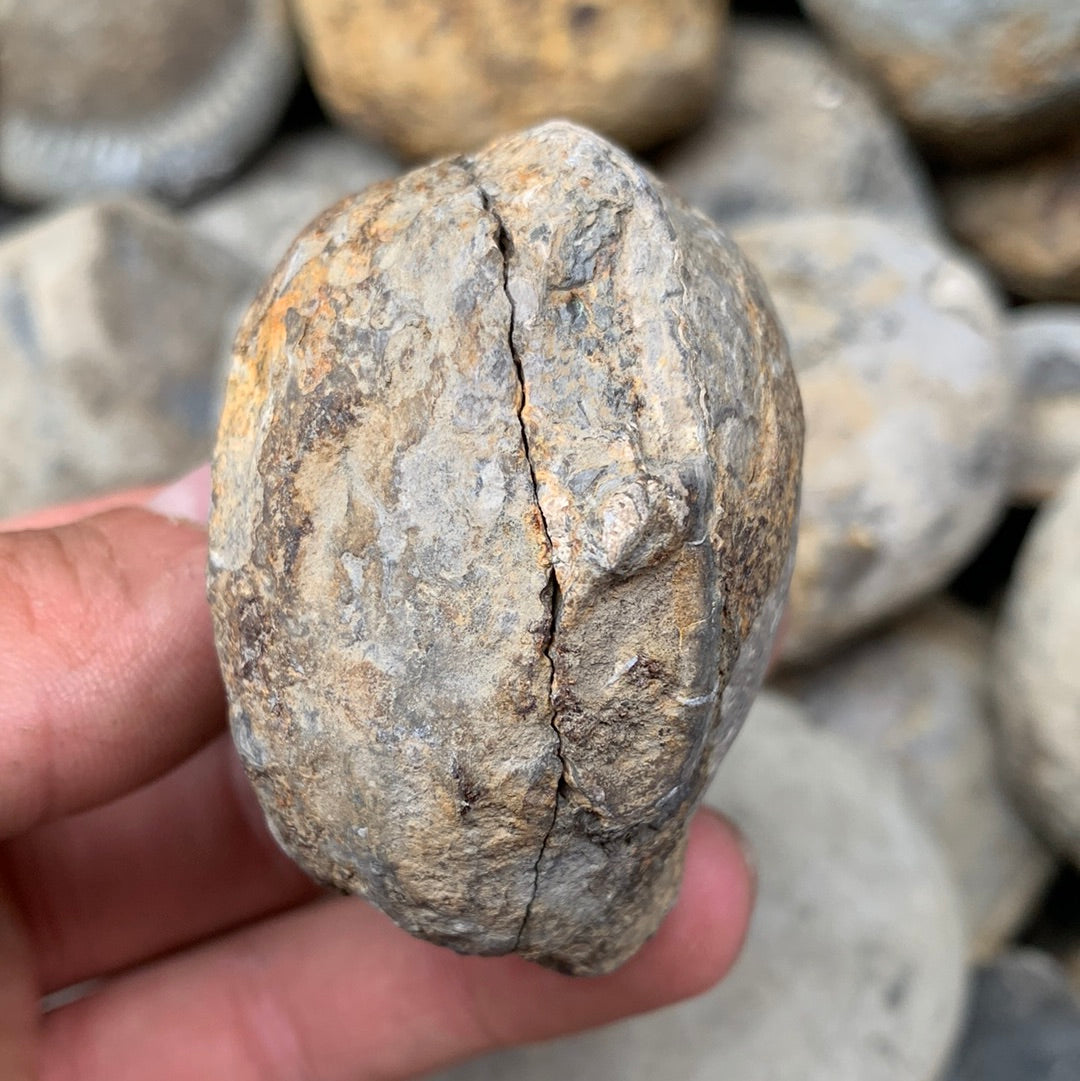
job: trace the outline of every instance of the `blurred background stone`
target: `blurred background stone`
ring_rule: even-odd
[[[762,273],[789,338],[803,400],[807,427],[799,541],[789,604],[789,628],[782,655],[788,661],[807,661],[945,583],[993,526],[1006,494],[1015,385],[1001,354],[999,305],[983,274],[940,243],[881,219],[857,215],[823,214],[750,224],[734,230],[735,238]]]
[[[897,113],[935,154],[951,159],[998,158],[1043,143],[1055,135],[1074,129],[1080,118],[1080,5],[1071,0],[905,0],[800,0],[808,16],[858,60],[883,89]]]
[[[282,0],[0,0],[0,186],[12,198],[33,202],[111,190],[146,191],[181,200],[232,172],[266,137],[283,112],[295,80],[294,45]]]
[[[798,699],[818,723],[848,738],[899,768],[912,803],[939,838],[960,890],[971,955],[982,960],[994,956],[1026,920],[1054,874],[1055,860],[1015,809],[1000,780],[989,710],[987,681],[991,631],[984,621],[954,603],[936,599],[889,630],[854,646],[842,656],[811,671],[779,678],[778,686]]]
[[[1061,967],[1046,955],[1033,950],[1018,950],[977,971],[969,1021],[948,1081],[1068,1081],[1080,1077],[1080,1005],[1071,992]]]
[[[1077,662],[1077,648],[1080,643],[1080,469],[1073,474],[1055,500],[1045,505],[1037,516],[1021,553],[1010,585],[998,633],[993,686],[1006,769],[1018,797],[1046,838],[1080,866],[1080,666]]]
[[[1080,305],[1033,305],[1012,310],[1006,318],[1004,344],[1006,359],[1020,381],[1020,401],[1016,424],[1012,493],[1017,502],[1037,503],[1054,495],[1073,471],[1080,466]]]
[[[958,174],[945,178],[940,186],[947,225],[959,239],[985,261],[1006,287],[1022,297],[1038,300],[1080,300],[1080,135],[1071,141],[1048,152],[988,171]],[[1080,117],[1074,127],[1080,132]]]
[[[0,401],[5,438],[0,454],[0,516],[130,485],[168,479],[207,459],[216,427],[219,393],[234,326],[256,278],[254,270],[228,252],[196,236],[158,207],[129,198],[88,203],[21,225],[0,239]]]
[[[898,124],[879,104],[873,92],[848,71],[807,27],[773,20],[738,19],[728,44],[721,81],[705,125],[673,146],[660,160],[659,175],[723,226],[757,217],[821,210],[865,209],[933,230],[937,214],[922,165],[912,153]]]
[[[397,162],[381,150],[326,126],[301,133],[280,141],[246,176],[192,208],[188,220],[194,229],[211,240],[229,248],[265,273],[271,272],[301,230],[324,210],[349,194],[355,194],[376,181],[392,177],[400,171]]]
[[[342,122],[385,142],[410,159],[471,150],[493,137],[552,117],[578,121],[630,148],[643,149],[680,133],[701,116],[711,99],[726,13],[726,0],[553,0],[525,5],[508,0],[460,0],[452,5],[433,0],[292,0],[312,82],[325,105]]]
[[[706,800],[733,818],[750,840],[759,877],[757,905],[745,950],[727,979],[695,1000],[585,1035],[492,1056],[444,1074],[444,1081],[541,1081],[562,1077],[604,1081],[714,1081],[719,1078],[735,1081],[936,1081],[960,1024],[964,993],[963,938],[953,888],[938,851],[907,804],[894,774],[834,734],[814,727],[793,703],[766,693],[759,698],[710,789]]]

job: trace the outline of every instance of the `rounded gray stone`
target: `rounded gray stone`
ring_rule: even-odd
[[[1008,312],[1003,343],[1006,357],[1020,384],[1020,401],[1016,421],[1014,470],[1011,490],[1015,501],[1034,504],[1053,496],[1080,463],[1080,305],[1031,305]]]
[[[1074,129],[1080,117],[1080,7],[1072,0],[949,0],[800,0],[805,13],[857,59],[880,86],[899,115],[936,154],[953,159],[988,159],[1016,153]]]
[[[444,1074],[441,1081],[546,1081],[561,1077],[605,1081],[714,1081],[728,1078],[739,1081],[937,1081],[962,1020],[965,985],[963,935],[953,888],[936,847],[910,809],[894,773],[835,734],[814,727],[794,704],[765,692],[755,703],[742,733],[711,784],[706,801],[734,819],[750,841],[758,873],[758,896],[747,943],[733,970],[717,987],[693,1000],[576,1037],[493,1055]]]
[[[240,331],[214,465],[209,587],[235,742],[285,849],[318,878],[370,899],[410,932],[469,953],[513,952],[580,974],[612,969],[652,935],[678,892],[688,819],[759,686],[791,569],[802,431],[797,389],[781,333],[759,280],[730,240],[597,135],[555,122],[374,187],[330,210],[300,237],[260,296]]]
[[[752,218],[821,210],[865,210],[910,221],[929,230],[936,228],[934,204],[922,166],[908,148],[905,136],[868,87],[846,69],[810,31],[795,24],[743,18],[735,22],[722,82],[706,123],[678,143],[661,159],[660,176],[698,207],[724,226]]]
[[[789,629],[781,655],[791,661],[808,660],[942,585],[976,547],[999,514],[1009,481],[1011,418],[1017,392],[1001,351],[999,302],[982,273],[939,242],[893,223],[863,215],[824,214],[744,225],[733,234],[764,276],[789,339],[804,404],[807,430],[798,550],[789,606]]]
[[[182,201],[232,172],[267,136],[284,111],[298,72],[294,44],[283,0],[0,0],[0,187],[10,197],[31,203],[106,191],[135,190]]]
[[[1075,863],[1080,864],[1080,668],[1075,661],[1080,632],[1080,473],[1077,469],[1054,500],[1044,505],[1026,538],[1010,582],[997,635],[993,688],[1005,766],[1017,795],[1047,839]]]
[[[126,198],[93,202],[20,224],[0,238],[0,414],[7,437],[0,452],[0,514],[11,514],[128,485],[166,480],[206,459],[211,449],[231,337],[256,276],[253,270],[228,252],[195,236],[171,215],[147,202]]]
[[[841,657],[810,670],[780,678],[777,686],[795,697],[819,724],[848,738],[898,768],[911,801],[940,842],[958,886],[973,959],[994,957],[1030,915],[1056,869],[1055,860],[1017,811],[1000,779],[987,687],[990,632],[984,621],[953,603],[937,599],[891,629],[847,649]]]
[[[232,250],[267,274],[271,272],[297,236],[319,213],[346,196],[359,192],[375,182],[398,174],[398,164],[383,150],[327,126],[280,140],[254,169],[191,209],[187,220],[197,232]]]

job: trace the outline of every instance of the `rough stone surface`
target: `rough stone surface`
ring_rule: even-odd
[[[1073,129],[1080,118],[1080,7],[1072,0],[938,0],[800,0],[807,14],[856,58],[879,83],[897,112],[928,146],[942,156],[956,159],[993,158],[1014,153]]]
[[[1080,865],[1080,669],[1075,658],[1080,635],[1080,471],[1075,472],[1056,499],[1039,513],[1021,551],[1009,588],[999,628],[993,682],[1004,760],[1017,794],[1045,835],[1076,863]]]
[[[1080,1005],[1071,993],[1060,966],[1046,955],[1033,950],[1018,950],[977,971],[969,1022],[948,1081],[1069,1081],[1080,1076]]]
[[[752,224],[737,229],[734,235],[765,278],[788,336],[804,401],[807,435],[798,553],[789,606],[790,624],[783,655],[788,661],[809,659],[940,585],[960,565],[994,522],[1007,488],[1014,382],[1001,356],[998,301],[980,273],[937,242],[879,219],[856,215],[826,214]]]
[[[778,685],[800,701],[816,721],[894,764],[903,778],[910,800],[939,839],[956,881],[964,911],[970,952],[977,960],[994,957],[1027,918],[1055,872],[1055,860],[1022,819],[1000,781],[986,685],[990,647],[990,631],[980,619],[956,605],[938,599],[890,631],[859,644],[832,662],[782,679]]]
[[[188,220],[197,231],[236,252],[265,273],[271,272],[299,233],[322,211],[343,198],[400,172],[395,161],[379,149],[328,127],[281,140],[253,171],[192,209]]]
[[[876,101],[872,92],[835,60],[815,36],[797,24],[743,18],[735,23],[722,83],[705,126],[678,143],[661,160],[660,176],[722,225],[759,217],[820,210],[861,208],[933,229],[936,215],[921,164],[913,157],[897,124]]]
[[[710,787],[707,801],[735,819],[752,844],[759,876],[757,903],[746,947],[733,970],[716,988],[689,1002],[577,1037],[488,1057],[445,1075],[445,1081],[544,1081],[560,1077],[601,1081],[718,1081],[937,1081],[961,1019],[964,986],[963,939],[952,888],[937,851],[904,800],[894,774],[834,734],[814,728],[794,705],[764,693],[753,706],[745,729]]]
[[[960,174],[944,179],[941,190],[946,221],[953,233],[979,255],[1009,289],[1021,296],[1038,300],[1080,300],[1080,136],[1050,151],[989,171]]]
[[[5,439],[0,454],[0,516],[131,484],[168,479],[206,459],[211,448],[229,344],[256,273],[228,252],[194,236],[175,218],[150,204],[128,198],[93,202],[16,226],[0,240],[0,406]]]
[[[237,745],[283,846],[316,877],[369,898],[410,932],[466,952],[522,954],[577,973],[607,970],[625,960],[654,930],[678,891],[686,820],[757,689],[787,584],[801,442],[801,417],[794,378],[765,292],[732,243],[701,216],[670,200],[635,164],[595,135],[557,122],[376,187],[326,213],[297,243],[241,327],[215,463],[209,587]]]
[[[1015,500],[1035,504],[1054,495],[1075,469],[1080,466],[1080,305],[1034,305],[1010,311],[1006,321],[1004,344],[1006,357],[1020,383],[1021,399],[1017,417],[1012,491]]]
[[[560,117],[578,121],[632,148],[647,147],[679,133],[700,116],[712,96],[727,0],[555,0],[526,4],[503,0],[458,0],[453,5],[424,0],[293,0],[313,85],[326,106],[343,122],[388,143],[409,158],[473,149],[492,137],[538,121]]]
[[[283,112],[296,75],[294,47],[283,0],[0,0],[0,186],[11,197],[32,202],[105,190],[133,189],[181,199],[232,171],[264,139]]]

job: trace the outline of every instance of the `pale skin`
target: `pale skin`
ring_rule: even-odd
[[[735,829],[712,813],[699,813],[692,825],[685,877],[677,904],[654,938],[619,972],[600,978],[574,980],[515,958],[467,958],[413,939],[359,899],[326,895],[281,854],[269,836],[225,731],[225,702],[215,659],[204,587],[208,474],[202,469],[164,492],[146,489],[41,512],[0,525],[0,1075],[8,1081],[197,1081],[387,1081],[415,1077],[488,1050],[581,1030],[699,993],[721,978],[738,955],[752,905],[753,881]],[[102,980],[91,995],[43,1015],[40,996],[88,979]]]

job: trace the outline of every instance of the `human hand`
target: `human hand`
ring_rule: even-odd
[[[147,490],[38,513],[0,529],[0,753],[0,1074],[8,1081],[224,1079],[228,1081],[362,1081],[415,1077],[483,1051],[580,1030],[699,993],[729,968],[744,937],[752,900],[751,877],[733,828],[708,812],[694,819],[680,900],[655,937],[618,973],[586,980],[563,976],[515,958],[467,958],[411,938],[365,902],[322,892],[273,844],[224,728],[226,711],[204,593],[205,527],[137,506],[151,499],[158,510],[202,521],[208,501],[208,473],[202,470],[162,493]],[[94,977],[103,980],[93,994],[41,1016],[39,996]]]

